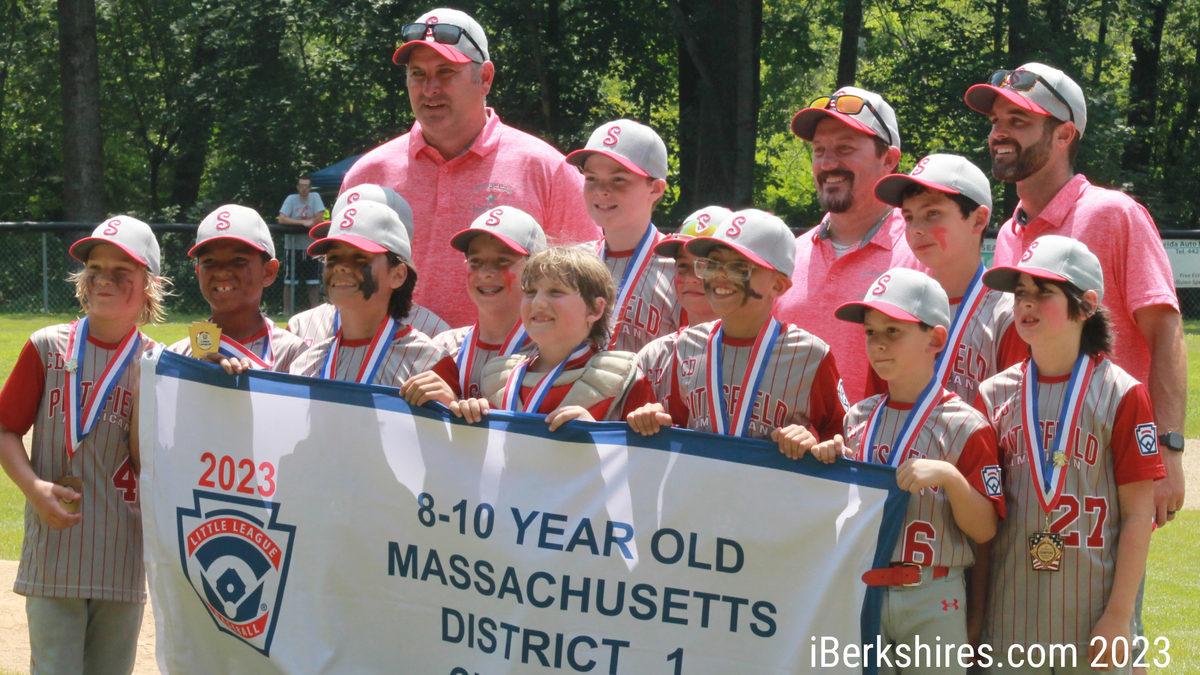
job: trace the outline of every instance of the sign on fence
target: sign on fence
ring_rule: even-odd
[[[234,378],[207,364],[169,354],[149,354],[142,367],[141,427],[145,546],[156,618],[159,665],[165,673],[401,672],[428,675],[571,672],[668,674],[787,673],[810,670],[823,637],[858,644],[878,633],[879,595],[859,581],[863,572],[889,561],[908,501],[890,469],[876,465],[788,460],[770,443],[673,430],[643,440],[620,423],[578,424],[550,433],[540,417],[494,411],[485,425],[467,425],[433,409],[411,409],[390,389],[256,372]]]
[[[1200,240],[1192,239],[1164,239],[1163,243],[1172,269],[1176,288],[1200,288]]]

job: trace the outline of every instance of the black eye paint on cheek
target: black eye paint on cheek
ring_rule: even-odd
[[[361,268],[363,279],[359,286],[359,290],[363,293],[364,299],[370,299],[373,294],[379,290],[379,285],[373,277],[371,266],[368,263]]]
[[[747,281],[735,284],[735,287],[739,289],[743,294],[743,299],[742,306],[746,305],[750,299],[760,300],[764,297],[756,292],[750,287],[749,280],[745,280]]]

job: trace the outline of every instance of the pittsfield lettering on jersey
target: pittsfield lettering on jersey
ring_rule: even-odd
[[[786,403],[781,400],[772,398],[769,392],[758,390],[750,418],[750,433],[759,433],[769,437],[774,429],[787,426],[790,411]],[[706,429],[710,424],[709,413],[707,402],[707,386],[702,386],[688,393],[685,403],[691,417],[696,420]],[[728,411],[735,409],[740,401],[742,393],[740,385],[723,384],[722,388]],[[695,367],[695,360],[691,360],[692,367]]]
[[[619,317],[620,326],[624,327],[631,324],[652,335],[656,335],[661,327],[661,312],[651,303],[644,300],[640,297],[633,295],[628,300]]]
[[[1023,434],[1023,425],[1018,424],[1011,428],[1003,437],[1000,444],[1004,454],[1005,466],[1010,467],[1024,465],[1027,461],[1027,457]],[[1100,444],[1098,438],[1091,433],[1087,433],[1084,448],[1080,448],[1080,441],[1078,437],[1071,449],[1071,461],[1073,467],[1080,468],[1085,464],[1089,466],[1095,466],[1099,456]],[[1039,426],[1041,433],[1043,448],[1052,447],[1053,441],[1057,434],[1057,420],[1039,420]]]

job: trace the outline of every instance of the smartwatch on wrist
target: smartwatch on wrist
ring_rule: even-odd
[[[1158,436],[1159,445],[1175,452],[1183,452],[1185,445],[1184,438],[1182,434],[1178,432],[1169,432]]]

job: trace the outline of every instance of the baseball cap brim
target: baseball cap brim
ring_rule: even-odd
[[[236,236],[218,236],[211,237],[195,245],[188,251],[187,256],[196,258],[196,252],[203,247],[214,241],[226,239],[238,241],[246,244],[261,252],[267,252],[264,247],[250,240]]]
[[[685,246],[686,242],[694,238],[690,236],[674,234],[665,239],[655,246],[653,250],[656,255],[663,257],[674,258],[678,256],[679,250]]]
[[[69,252],[76,260],[85,263],[87,262],[87,256],[91,249],[97,245],[103,243],[111,244],[119,248],[137,262],[149,268],[149,263],[140,256],[125,246],[116,241],[101,237],[88,237],[78,241],[70,247]]]
[[[1023,272],[1037,278],[1071,283],[1068,279],[1059,274],[1038,268],[1028,267],[1005,267],[994,268],[986,272],[982,278],[984,285],[992,289],[1004,292],[1011,292],[1015,291],[1018,279]]]
[[[409,59],[412,51],[421,46],[430,48],[451,62],[462,64],[475,62],[471,58],[453,46],[431,41],[419,40],[405,43],[394,53],[393,62],[397,65],[405,65]]]
[[[650,178],[649,173],[645,171],[629,160],[615,153],[604,151],[588,149],[581,149],[573,152],[567,155],[566,161],[582,169],[588,157],[593,154],[603,155],[615,161],[628,170],[640,176]]]
[[[831,110],[820,108],[805,108],[796,113],[791,122],[791,129],[795,135],[807,141],[812,142],[816,127],[823,117],[831,117],[845,124],[858,131],[874,136],[879,136],[876,130],[850,116]]]
[[[986,115],[991,113],[997,95],[1002,96],[1011,103],[1021,108],[1044,116],[1053,117],[1051,113],[1030,99],[1013,90],[984,84],[978,84],[969,88],[964,97],[966,104],[975,111]]]
[[[324,238],[310,245],[307,250],[308,254],[314,256],[323,254],[336,242],[343,242],[351,245],[369,253],[387,253],[388,249],[362,236],[352,234],[340,235],[342,236]]]
[[[919,323],[921,320],[915,316],[889,303],[879,301],[865,302],[858,301],[843,304],[835,310],[835,317],[840,320],[862,324],[865,320],[866,309],[874,309],[894,319]]]
[[[496,232],[480,230],[481,229],[466,229],[456,234],[451,238],[450,245],[454,248],[464,253],[468,251],[470,241],[480,235],[489,235],[494,237],[502,242],[515,253],[526,256],[530,255],[529,251],[510,238]]]
[[[331,221],[324,221],[326,222],[319,223],[311,228],[308,234],[313,239],[322,239],[326,237],[329,230],[329,226],[331,225]]]
[[[897,207],[902,207],[901,195],[909,185],[918,184],[930,189],[947,194],[961,194],[961,192],[932,181],[923,180],[906,174],[891,174],[879,180],[874,187],[874,194],[879,201]]]
[[[707,255],[710,251],[719,246],[725,246],[739,253],[751,261],[760,266],[773,271],[779,271],[777,268],[750,250],[729,241],[713,237],[697,237],[683,243],[687,251],[695,255],[703,257]]]

